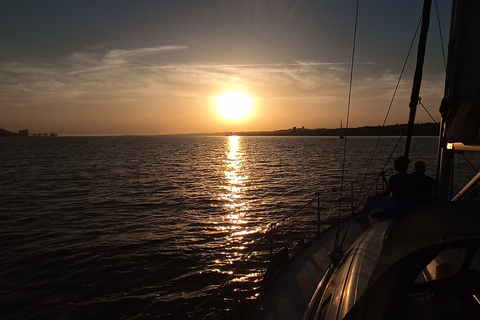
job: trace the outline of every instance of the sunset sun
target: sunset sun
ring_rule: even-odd
[[[241,92],[235,91],[230,91],[223,94],[216,98],[216,106],[218,111],[222,118],[229,120],[242,120],[246,118],[250,113],[253,105],[253,99],[245,94]]]

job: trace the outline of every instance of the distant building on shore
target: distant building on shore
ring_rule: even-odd
[[[29,133],[29,129],[22,130],[18,130],[18,134],[17,132],[13,132],[0,128],[0,137],[56,137],[59,135],[55,132],[47,133]]]

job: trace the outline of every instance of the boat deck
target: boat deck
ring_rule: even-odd
[[[276,276],[264,292],[259,305],[251,318],[252,320],[285,319],[293,320],[298,319],[302,319],[310,301],[324,273],[329,266],[331,261],[327,255],[333,248],[337,230],[337,226],[332,226],[324,231],[296,254],[294,259],[290,259],[285,266]],[[359,223],[351,219],[349,229],[344,244],[344,250],[348,249],[362,233],[371,226],[367,223]],[[341,229],[340,240],[342,239],[344,233],[346,222],[339,223]]]

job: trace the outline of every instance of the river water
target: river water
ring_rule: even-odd
[[[375,193],[377,172],[385,165],[388,174],[394,158],[403,153],[404,140],[392,151],[399,138],[382,138],[370,167],[370,173],[366,173],[377,138],[348,138],[344,175],[343,203],[339,206],[344,140],[330,137],[207,137],[180,136],[176,137],[100,137],[0,138],[0,308],[3,319],[85,319],[177,319],[202,318],[208,309],[229,307],[211,305],[210,296],[219,292],[219,286],[227,279],[236,284],[233,297],[222,301],[249,301],[259,294],[260,280],[268,258],[267,246],[254,250],[271,223],[306,208],[300,217],[300,226],[316,228],[315,223],[304,219],[312,212],[317,212],[315,194],[321,194],[321,216],[326,219],[348,212],[352,184],[356,198],[360,188]],[[413,139],[411,158],[425,160],[430,176],[435,174],[437,138],[424,137]],[[282,242],[299,233],[294,224],[287,224]],[[235,269],[248,254],[256,262],[243,270]],[[474,173],[464,162],[461,171],[462,179]],[[228,285],[221,290],[231,290]]]

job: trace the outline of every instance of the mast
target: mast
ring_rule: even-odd
[[[429,27],[431,5],[432,1],[430,0],[425,0],[423,8],[422,19],[421,31],[419,41],[417,55],[417,60],[413,83],[411,96],[409,106],[410,109],[408,126],[406,146],[405,147],[405,156],[408,157],[410,148],[417,106],[419,101],[419,95],[423,73],[423,69],[426,45],[427,35]]]

